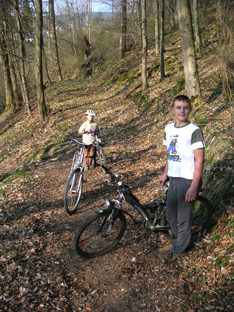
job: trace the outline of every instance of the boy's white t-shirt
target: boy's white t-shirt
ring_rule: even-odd
[[[176,127],[174,122],[170,124],[166,125],[164,135],[163,145],[167,146],[168,173],[168,177],[181,177],[187,179],[193,179],[193,175],[195,166],[195,160],[193,151],[200,148],[205,148],[205,144],[202,132],[200,128],[192,123],[186,125],[181,127]]]
[[[80,125],[79,132],[85,131],[84,130],[88,132],[93,131],[99,130],[98,123],[96,121],[92,121],[90,124],[89,121],[85,121],[81,126]],[[82,139],[83,137],[83,143],[84,143],[88,145],[92,144],[95,140],[96,139],[95,135],[88,134],[84,133]]]

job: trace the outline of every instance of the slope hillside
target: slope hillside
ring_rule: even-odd
[[[28,119],[23,111],[15,116],[5,113],[0,116],[0,171],[0,218],[1,226],[0,235],[2,244],[0,261],[1,273],[1,301],[0,306],[2,311],[188,311],[233,311],[233,265],[234,261],[233,172],[234,163],[233,142],[233,102],[228,102],[223,92],[219,67],[212,40],[207,39],[205,52],[197,54],[200,80],[205,103],[194,108],[190,119],[202,128],[206,141],[206,161],[204,173],[205,194],[215,206],[212,229],[200,243],[192,247],[185,256],[171,265],[159,260],[158,248],[170,243],[162,236],[147,232],[141,224],[128,224],[128,230],[122,242],[113,252],[92,260],[83,260],[75,254],[72,243],[78,226],[90,215],[104,205],[104,199],[110,192],[103,182],[104,175],[99,167],[85,173],[84,194],[79,211],[74,216],[68,216],[63,206],[63,194],[75,147],[68,143],[69,139],[77,137],[77,129],[84,120],[85,109],[94,109],[100,126],[108,128],[102,134],[108,166],[114,173],[119,172],[130,185],[134,193],[143,202],[162,197],[162,191],[157,183],[165,162],[165,151],[162,145],[165,124],[173,120],[169,109],[174,96],[181,93],[186,94],[184,83],[180,41],[177,31],[166,35],[165,69],[166,79],[160,82],[159,59],[155,57],[153,47],[149,48],[148,59],[149,89],[145,92],[141,92],[141,60],[140,47],[128,53],[123,61],[111,65],[104,71],[98,68],[92,78],[84,80],[78,78],[51,85],[45,91],[46,103],[49,109],[48,119],[44,127],[40,129],[36,106],[33,102],[33,117]]]

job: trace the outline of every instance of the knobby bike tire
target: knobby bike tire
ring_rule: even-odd
[[[205,230],[209,229],[209,228],[211,224],[213,213],[213,209],[212,205],[208,199],[202,196],[198,195],[194,205],[193,216],[192,236],[199,235],[197,236],[202,236],[205,231]]]
[[[80,173],[80,168],[76,168],[78,169],[73,170],[69,176],[67,182],[65,190],[64,199],[64,205],[66,212],[70,215],[74,214],[76,211],[78,207],[79,202],[80,202],[83,184],[82,177],[82,173]]]
[[[108,252],[112,250],[122,238],[126,229],[127,222],[124,214],[120,211],[118,212],[118,216],[114,218],[111,210],[107,211],[103,210],[90,217],[79,227],[74,239],[74,247],[78,255],[84,258],[88,259],[93,258]]]
[[[74,154],[72,162],[71,171],[73,171],[77,166],[77,164],[82,163],[81,155],[81,151],[79,150],[77,150]]]
[[[196,237],[198,236],[200,238],[206,230],[210,227],[212,219],[213,213],[213,209],[212,205],[208,199],[202,196],[198,195],[194,205],[193,215],[192,236],[192,237]],[[165,226],[169,224],[167,220],[166,219],[166,205],[161,217],[160,224],[161,226]],[[172,232],[169,230],[162,233],[167,238],[171,240],[173,240],[173,236]]]
[[[102,166],[103,164],[106,168],[106,160],[103,148],[101,147],[103,146],[99,146],[97,149],[97,152],[100,165],[102,167]],[[102,170],[105,174],[105,170],[102,168]]]

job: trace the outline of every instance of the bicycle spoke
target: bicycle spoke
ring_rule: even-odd
[[[72,214],[76,211],[81,197],[82,189],[82,174],[81,174],[79,169],[75,169],[71,174],[68,179],[66,189],[65,188],[64,205],[66,210],[68,214]]]
[[[111,213],[110,212],[103,214],[99,213],[88,219],[86,223],[79,229],[76,235],[74,242],[77,253],[86,258],[95,257],[104,253],[108,251],[114,247],[122,237],[126,228],[126,220],[123,214],[119,214],[119,216],[114,220],[112,220]]]

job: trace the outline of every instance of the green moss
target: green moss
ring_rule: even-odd
[[[133,69],[135,70],[132,70],[128,72],[124,72],[122,76],[117,80],[120,82],[126,82],[130,83],[132,82],[139,77],[140,73],[138,69]]]
[[[6,174],[0,177],[0,195],[4,195],[5,191],[1,188],[4,186],[8,185],[12,183],[14,179],[19,178],[23,179],[26,175],[26,171],[29,170],[24,167],[21,168],[19,168],[13,172],[9,173]]]
[[[186,79],[182,78],[178,80],[176,84],[172,89],[170,92],[171,95],[174,96],[178,95],[181,91],[185,89],[185,80]]]

